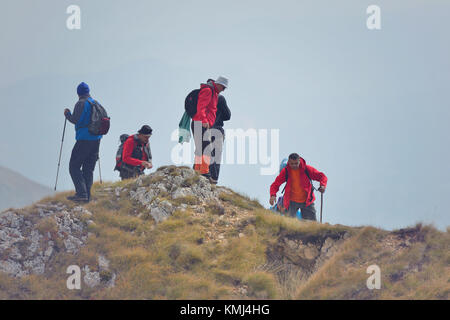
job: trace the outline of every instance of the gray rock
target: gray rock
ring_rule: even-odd
[[[100,268],[100,270],[108,270],[109,268],[110,261],[105,257],[101,255],[98,258],[98,264]]]
[[[79,239],[69,234],[67,238],[67,239],[64,240],[64,244],[66,248],[66,252],[74,254],[78,253],[79,248],[83,245],[83,242]]]
[[[22,269],[22,265],[19,263],[11,260],[1,261],[0,259],[0,271],[4,272],[10,275],[16,276],[17,277],[21,277],[28,274],[27,272]]]
[[[172,193],[172,199],[176,199],[188,196],[194,196],[194,195],[193,191],[189,188],[179,188]]]
[[[91,272],[89,266],[86,265],[83,269],[84,273],[85,274],[83,278],[84,282],[88,287],[93,288],[99,285],[101,280],[100,277],[100,273],[95,271],[96,272]]]

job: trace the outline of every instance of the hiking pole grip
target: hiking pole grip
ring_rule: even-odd
[[[56,191],[58,178],[60,165],[62,151],[64,138],[65,134],[66,125],[67,121],[67,118],[65,118],[64,124],[62,137],[60,151],[58,163],[56,179],[55,184],[54,191]]]

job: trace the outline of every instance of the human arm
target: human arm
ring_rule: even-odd
[[[270,187],[270,197],[271,195],[270,201],[273,206],[272,202],[275,201],[276,195],[278,191],[280,186],[285,182],[286,182],[286,174],[285,170],[287,170],[287,168],[284,168],[277,177]]]
[[[231,112],[228,106],[227,105],[226,101],[224,98],[225,102],[223,105],[222,114],[222,119],[223,121],[227,121],[230,120],[231,116]]]
[[[327,184],[328,179],[327,178],[325,174],[319,171],[313,167],[308,165],[307,164],[307,169],[311,179],[315,181],[316,181],[320,182],[320,186],[319,191],[323,193],[325,191]]]
[[[206,116],[207,107],[211,101],[212,97],[212,93],[211,88],[206,87],[206,88],[201,89],[198,96],[197,108],[197,112],[196,117],[199,121],[201,121],[203,126],[206,126],[203,124],[208,124],[207,114]]]
[[[87,101],[78,101],[75,105],[73,114],[71,113],[69,109],[66,108],[64,111],[64,114],[67,120],[72,123],[75,124],[79,121],[84,110],[84,103]]]
[[[144,161],[140,159],[138,159],[132,158],[132,155],[134,147],[134,137],[131,137],[126,140],[124,144],[123,150],[122,161],[127,164],[133,166],[137,166],[142,165]]]

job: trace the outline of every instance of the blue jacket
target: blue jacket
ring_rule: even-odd
[[[102,135],[94,135],[90,134],[87,127],[90,122],[91,117],[92,105],[88,102],[94,100],[88,94],[84,96],[80,96],[79,100],[75,105],[73,114],[68,113],[66,117],[69,121],[75,125],[76,135],[76,140],[98,140],[102,138]]]

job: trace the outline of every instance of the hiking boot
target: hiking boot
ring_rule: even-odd
[[[68,196],[67,199],[68,200],[76,202],[82,202],[87,203],[89,202],[89,198],[87,196],[83,196],[75,195],[73,196]]]
[[[216,185],[218,182],[218,180],[216,180],[211,177],[209,177],[209,179],[210,183]]]

